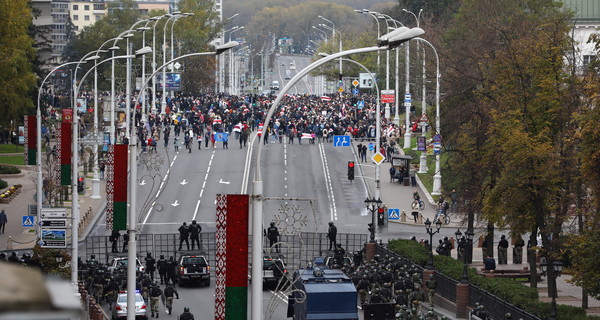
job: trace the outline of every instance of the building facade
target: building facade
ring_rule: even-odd
[[[597,54],[594,43],[587,43],[591,35],[600,32],[600,1],[596,0],[562,0],[565,9],[573,11],[574,13],[572,36],[576,43],[577,49],[575,58],[576,60],[576,64],[580,70],[583,70],[589,63],[597,58]]]

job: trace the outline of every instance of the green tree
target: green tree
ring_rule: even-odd
[[[33,47],[33,40],[28,33],[28,29],[31,24],[32,18],[31,10],[26,0],[1,0],[0,4],[2,8],[0,16],[0,113],[4,116],[0,117],[0,126],[8,126],[13,120],[20,119],[28,110],[34,106],[31,96],[36,84],[36,77],[33,71],[32,61],[35,57],[35,51]]]
[[[568,74],[564,58],[571,48],[568,33],[568,17],[553,1],[545,0],[528,1],[494,0],[479,1],[469,0],[463,2],[455,21],[455,25],[446,35],[450,80],[462,79],[461,83],[447,82],[450,94],[446,109],[452,109],[450,120],[455,122],[444,124],[454,151],[452,157],[456,164],[472,164],[471,170],[485,170],[480,191],[472,195],[482,200],[481,219],[502,227],[509,227],[515,235],[531,231],[531,240],[534,244],[536,233],[540,232],[546,256],[552,261],[560,257],[562,225],[568,218],[568,208],[573,199],[572,179],[578,175],[575,159],[576,149],[571,139],[576,129],[572,117],[578,106],[575,95],[577,82]],[[475,152],[463,152],[462,142],[471,140],[480,143]],[[474,127],[479,137],[466,137]],[[454,166],[459,171],[465,167]]]

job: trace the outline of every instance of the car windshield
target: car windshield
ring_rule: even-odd
[[[127,294],[120,294],[118,297],[117,303],[126,303],[127,301]],[[136,294],[135,297],[136,302],[143,302],[143,299],[141,295],[140,294]]]
[[[184,257],[182,263],[185,264],[206,264],[204,258],[200,257]]]
[[[277,260],[264,260],[263,265],[263,269],[268,270],[273,270],[273,269],[276,265],[276,263],[279,267],[280,269],[282,266],[282,262]]]

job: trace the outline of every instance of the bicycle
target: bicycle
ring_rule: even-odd
[[[424,201],[423,201],[419,199],[414,199],[414,200],[411,205],[411,207],[414,211],[415,210],[418,208],[421,210],[424,210],[425,206]]]
[[[437,209],[436,212],[436,214],[434,218],[434,223],[435,223],[439,220],[441,220],[444,225],[448,225],[451,221],[450,215],[448,214],[447,210],[446,210],[445,214],[443,209]]]

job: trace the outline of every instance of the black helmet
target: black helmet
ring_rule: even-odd
[[[329,222],[329,225],[333,225],[333,222]]]
[[[194,220],[193,219],[192,224],[196,224],[196,220]]]
[[[270,223],[271,226],[275,226],[275,223],[273,222]]]
[[[184,312],[189,312],[189,308],[188,307],[184,307]]]

